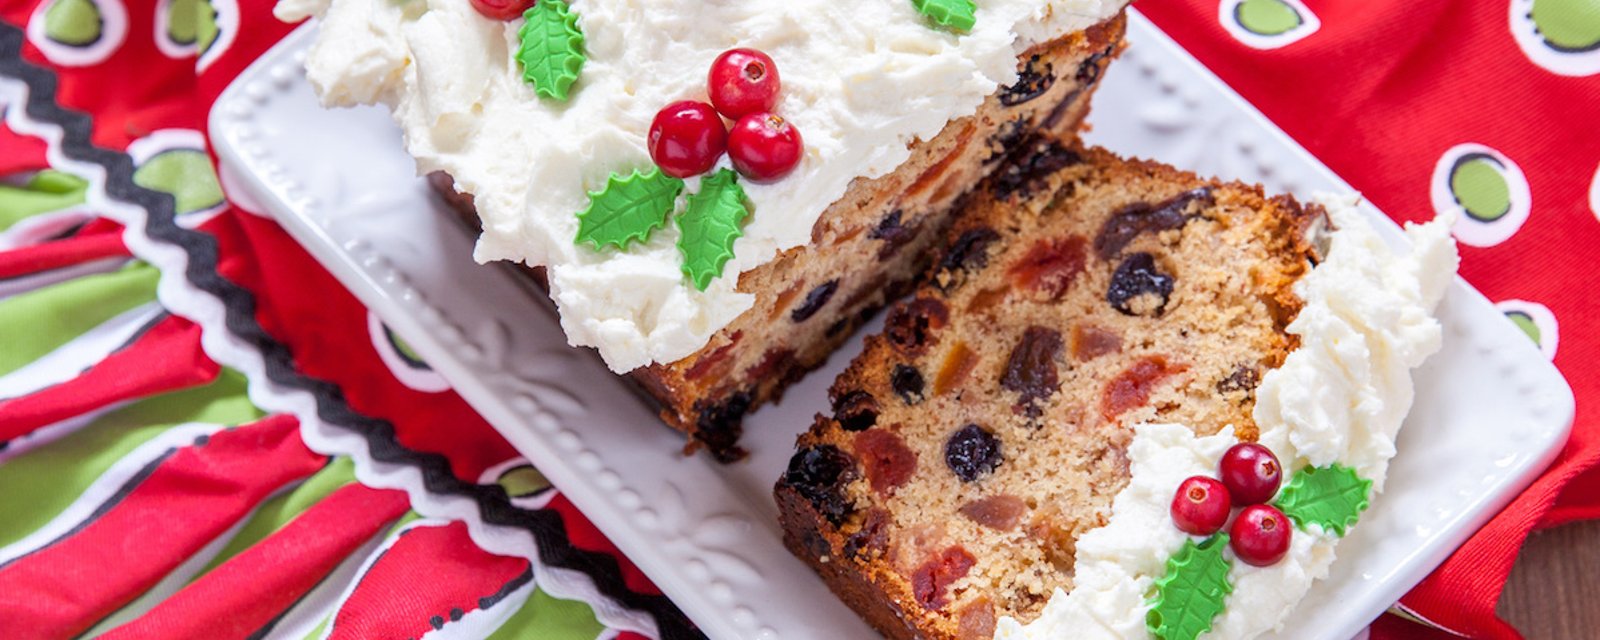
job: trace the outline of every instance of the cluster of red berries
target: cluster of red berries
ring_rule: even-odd
[[[652,160],[669,176],[685,178],[707,172],[726,151],[737,172],[755,182],[770,182],[785,176],[797,167],[803,151],[803,143],[798,128],[771,112],[777,102],[780,86],[779,70],[769,56],[759,51],[740,48],[724,52],[712,63],[708,80],[709,103],[691,100],[675,102],[658,112],[651,125],[647,141]],[[734,122],[731,132],[725,126],[723,117]]]
[[[1178,528],[1193,535],[1208,536],[1222,529],[1234,507],[1242,507],[1230,528],[1230,547],[1239,559],[1254,566],[1267,566],[1279,562],[1288,552],[1293,528],[1288,518],[1278,509],[1266,503],[1275,495],[1282,481],[1282,468],[1272,451],[1256,443],[1240,443],[1231,447],[1220,461],[1220,480],[1205,476],[1193,476],[1180,483],[1171,505],[1170,513]]]

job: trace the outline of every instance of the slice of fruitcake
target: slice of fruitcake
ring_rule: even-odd
[[[1038,141],[966,204],[927,283],[889,312],[885,327],[831,387],[832,415],[818,416],[775,489],[787,545],[869,622],[891,637],[988,638],[1000,627],[1017,637],[1193,637],[1161,621],[1162,568],[1181,551],[1216,559],[1223,573],[1267,559],[1314,576],[1332,554],[1313,554],[1325,530],[1290,537],[1283,515],[1304,516],[1282,500],[1234,519],[1235,549],[1226,553],[1229,494],[1202,482],[1196,509],[1180,512],[1208,544],[1181,550],[1186,535],[1166,515],[1181,479],[1218,472],[1219,459],[1231,443],[1261,440],[1275,452],[1235,463],[1271,479],[1318,465],[1343,464],[1381,482],[1381,462],[1365,466],[1364,447],[1301,451],[1307,442],[1283,436],[1289,423],[1316,421],[1274,377],[1291,369],[1310,376],[1414,366],[1437,345],[1437,326],[1427,314],[1454,266],[1443,262],[1449,237],[1430,224],[1428,257],[1440,273],[1423,284],[1385,251],[1356,213],[1340,208],[1337,224],[1356,226],[1367,246],[1331,248],[1340,261],[1326,278],[1360,272],[1326,289],[1369,286],[1371,300],[1391,307],[1330,314],[1312,268],[1321,255],[1309,239],[1326,219],[1323,206],[1264,196],[1259,187],[1210,181],[1154,163],[1120,159],[1107,152]],[[1403,316],[1421,328],[1403,337],[1418,341],[1404,356],[1368,362],[1312,332],[1331,322],[1354,326],[1342,346],[1372,334],[1365,313],[1374,325]],[[1388,401],[1403,417],[1410,392],[1370,391],[1365,377],[1352,384],[1328,382],[1331,402]],[[1232,504],[1270,498],[1278,487],[1258,484],[1236,490]],[[1361,436],[1392,443],[1398,417]],[[1342,357],[1341,368],[1296,359]],[[1292,324],[1298,315],[1316,315],[1314,327]]]

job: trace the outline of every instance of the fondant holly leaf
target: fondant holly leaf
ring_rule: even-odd
[[[1324,467],[1305,467],[1295,473],[1276,500],[1277,507],[1301,527],[1314,523],[1340,537],[1357,522],[1360,513],[1368,507],[1372,482],[1359,476],[1353,469],[1337,464]]]
[[[516,57],[522,66],[524,79],[533,85],[536,93],[543,97],[566,100],[569,88],[576,80],[586,60],[584,36],[578,26],[578,18],[562,0],[539,0],[523,14],[525,21],[519,32],[521,44]]]
[[[721,275],[724,265],[733,255],[733,243],[742,233],[740,223],[749,214],[744,191],[737,183],[737,174],[725,167],[715,174],[702,179],[699,192],[688,197],[686,210],[676,220],[681,233],[678,247],[684,259],[682,269],[699,291],[704,291],[712,280]]]
[[[653,231],[664,226],[667,218],[674,208],[677,197],[685,185],[682,180],[665,175],[653,166],[648,172],[642,173],[636,170],[625,178],[611,173],[603,190],[589,193],[590,205],[577,214],[580,223],[576,238],[577,243],[590,242],[597,251],[608,245],[624,248],[632,241],[646,241]]]
[[[975,0],[910,0],[916,10],[936,24],[956,31],[965,32],[972,29],[976,21],[975,13],[977,8]]]
[[[1147,628],[1152,635],[1162,640],[1192,640],[1211,629],[1213,619],[1224,610],[1226,598],[1234,590],[1227,578],[1232,564],[1222,553],[1228,546],[1229,536],[1224,533],[1219,533],[1197,544],[1191,539],[1185,541],[1184,546],[1167,561],[1165,574],[1155,582],[1156,593],[1146,617]]]

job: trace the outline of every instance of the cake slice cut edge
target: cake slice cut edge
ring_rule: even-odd
[[[1265,439],[1297,468],[1364,456],[1349,445],[1298,451],[1285,435],[1295,391],[1280,367],[1304,378],[1330,375],[1307,361],[1328,350],[1327,338],[1294,323],[1305,304],[1296,287],[1347,288],[1382,278],[1347,266],[1362,257],[1344,257],[1334,272],[1358,272],[1331,286],[1306,276],[1323,256],[1314,242],[1329,218],[1323,206],[1263,194],[1260,188],[1207,180],[1157,164],[1043,140],[1039,145],[1075,159],[1042,174],[1015,163],[967,201],[926,284],[889,312],[888,321],[831,388],[832,414],[817,416],[775,489],[787,546],[875,628],[893,638],[988,638],[1001,628],[1013,637],[1144,637],[1150,587],[1172,545],[1186,538],[1165,517],[1177,479],[1148,471],[1131,486],[1132,468],[1213,469],[1225,443]],[[1294,539],[1311,574],[1332,559],[1331,543],[1320,530]],[[1216,623],[1245,638],[1282,619],[1229,612]],[[1389,302],[1427,314],[1439,294],[1414,283]],[[1147,526],[1106,531],[1115,509],[1141,512]],[[1271,433],[1260,432],[1256,393],[1270,387]],[[1435,222],[1424,254],[1455,256]],[[1083,593],[1074,590],[1081,541],[1090,546]],[[1366,225],[1342,202],[1336,217],[1344,225]],[[1318,290],[1313,316],[1327,319],[1327,292]],[[1410,367],[1431,351],[1426,344],[1408,350]],[[1125,614],[1085,613],[1084,601]],[[1374,430],[1392,439],[1398,420]],[[1118,563],[1134,556],[1145,562],[1132,570]],[[1380,476],[1385,458],[1363,469]],[[1431,270],[1453,270],[1454,264],[1435,260]],[[1302,594],[1310,578],[1282,592]],[[1370,244],[1344,253],[1382,251]],[[1125,628],[1102,627],[1108,619],[1121,620]]]

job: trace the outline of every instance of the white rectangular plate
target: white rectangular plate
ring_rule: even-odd
[[[782,405],[760,410],[745,424],[750,460],[727,466],[676,454],[683,442],[591,354],[568,347],[547,300],[510,269],[478,266],[470,257],[473,239],[418,177],[387,114],[379,109],[323,110],[300,70],[313,25],[299,29],[241,75],[215,105],[210,127],[232,196],[276,217],[308,250],[451,382],[457,390],[535,464],[713,638],[852,638],[872,635],[781,542],[770,488],[785,466],[795,437],[826,404],[826,387],[860,348],[857,340],[788,392]],[[1446,336],[1444,349],[1417,374],[1417,402],[1402,435],[1386,492],[1342,545],[1330,579],[1316,585],[1281,636],[1313,640],[1350,638],[1413,586],[1543,469],[1565,441],[1574,411],[1571,391],[1553,366],[1482,296],[1458,279],[1439,310]],[[1263,183],[1272,191],[1306,194],[1349,188],[1141,16],[1131,15],[1127,54],[1112,66],[1097,97],[1090,140],[1122,153],[1156,159],[1205,174]],[[1398,245],[1401,235],[1390,219],[1368,207],[1367,214]]]

